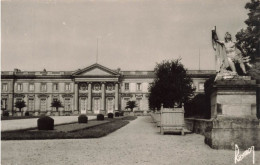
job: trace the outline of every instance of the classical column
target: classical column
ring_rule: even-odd
[[[105,82],[102,82],[101,91],[102,91],[101,104],[101,112],[102,110],[104,114],[105,112]]]
[[[92,113],[92,107],[91,109],[92,105],[91,107],[92,101],[91,102],[92,99],[92,84],[90,83],[88,83],[88,113]]]
[[[118,111],[118,102],[119,96],[118,98],[119,94],[119,87],[117,82],[115,85],[115,111]]]
[[[78,87],[78,83],[75,82],[74,89],[74,109],[76,113],[77,111],[79,114],[78,110],[79,112],[78,104],[79,100],[78,102],[78,93],[79,95]]]

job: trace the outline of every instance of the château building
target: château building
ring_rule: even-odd
[[[153,71],[121,71],[120,69],[114,70],[108,68],[96,63],[83,69],[75,71],[21,71],[18,69],[14,69],[14,71],[2,71],[1,80],[2,89],[1,96],[1,109],[11,112],[21,113],[18,109],[14,107],[16,101],[23,100],[25,101],[27,106],[21,110],[24,112],[27,111],[31,114],[38,115],[42,113],[46,113],[50,115],[58,115],[55,108],[51,107],[52,100],[61,100],[63,107],[58,109],[63,115],[78,114],[93,114],[115,112],[119,110],[125,110],[127,101],[131,100],[135,100],[138,106],[133,110],[145,111],[149,110],[148,102],[149,88],[155,76]],[[193,80],[193,85],[196,89],[196,93],[204,92],[204,81],[216,72],[213,70],[189,70],[188,72],[191,76]]]

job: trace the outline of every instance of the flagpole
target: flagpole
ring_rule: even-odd
[[[96,63],[98,63],[98,36],[97,38],[97,50],[96,59]]]
[[[199,49],[199,71],[200,69],[200,47]]]

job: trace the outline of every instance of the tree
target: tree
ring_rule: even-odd
[[[149,105],[150,109],[156,109],[154,108],[160,109],[162,103],[164,107],[169,108],[173,108],[175,104],[185,103],[190,100],[193,95],[195,89],[192,86],[192,81],[191,77],[187,74],[187,68],[186,70],[180,61],[182,59],[176,59],[178,60],[164,61],[159,64],[157,64],[154,70],[156,78],[155,77],[154,82],[149,89],[150,93],[148,101],[149,99]]]
[[[51,107],[55,107],[57,112],[58,112],[58,108],[63,107],[61,101],[56,99],[54,99],[51,104]]]
[[[249,10],[248,17],[249,18],[245,20],[245,25],[246,23],[247,27],[246,29],[242,29],[236,34],[237,46],[243,51],[246,56],[250,56],[253,61],[255,60],[255,57],[260,56],[260,1],[258,0],[251,0],[251,2],[246,3],[245,8]]]
[[[15,103],[15,107],[19,109],[20,113],[21,111],[21,109],[27,106],[26,105],[26,104],[24,100],[17,100]]]
[[[206,119],[210,119],[211,117],[211,97],[210,97],[212,92],[215,78],[216,75],[212,75],[205,81],[204,86],[204,94],[198,94],[187,103],[186,103],[184,107],[185,111],[185,117],[197,117]]]
[[[126,108],[130,108],[132,112],[134,108],[137,107],[136,102],[134,101],[128,101],[126,105],[128,105],[124,108],[128,109]]]

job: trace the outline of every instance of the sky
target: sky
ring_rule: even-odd
[[[180,58],[186,68],[192,70],[215,70],[215,57],[211,42],[211,30],[215,25],[220,39],[222,40],[226,31],[230,32],[235,40],[235,34],[241,29],[246,27],[244,22],[247,18],[248,11],[243,7],[250,0],[83,0],[2,0],[1,9],[1,70],[6,71],[12,71],[15,67],[25,71],[40,71],[44,69],[51,71],[72,71],[84,68],[97,62],[111,69],[121,68],[121,70],[153,70],[156,64],[164,60],[168,60]]]

